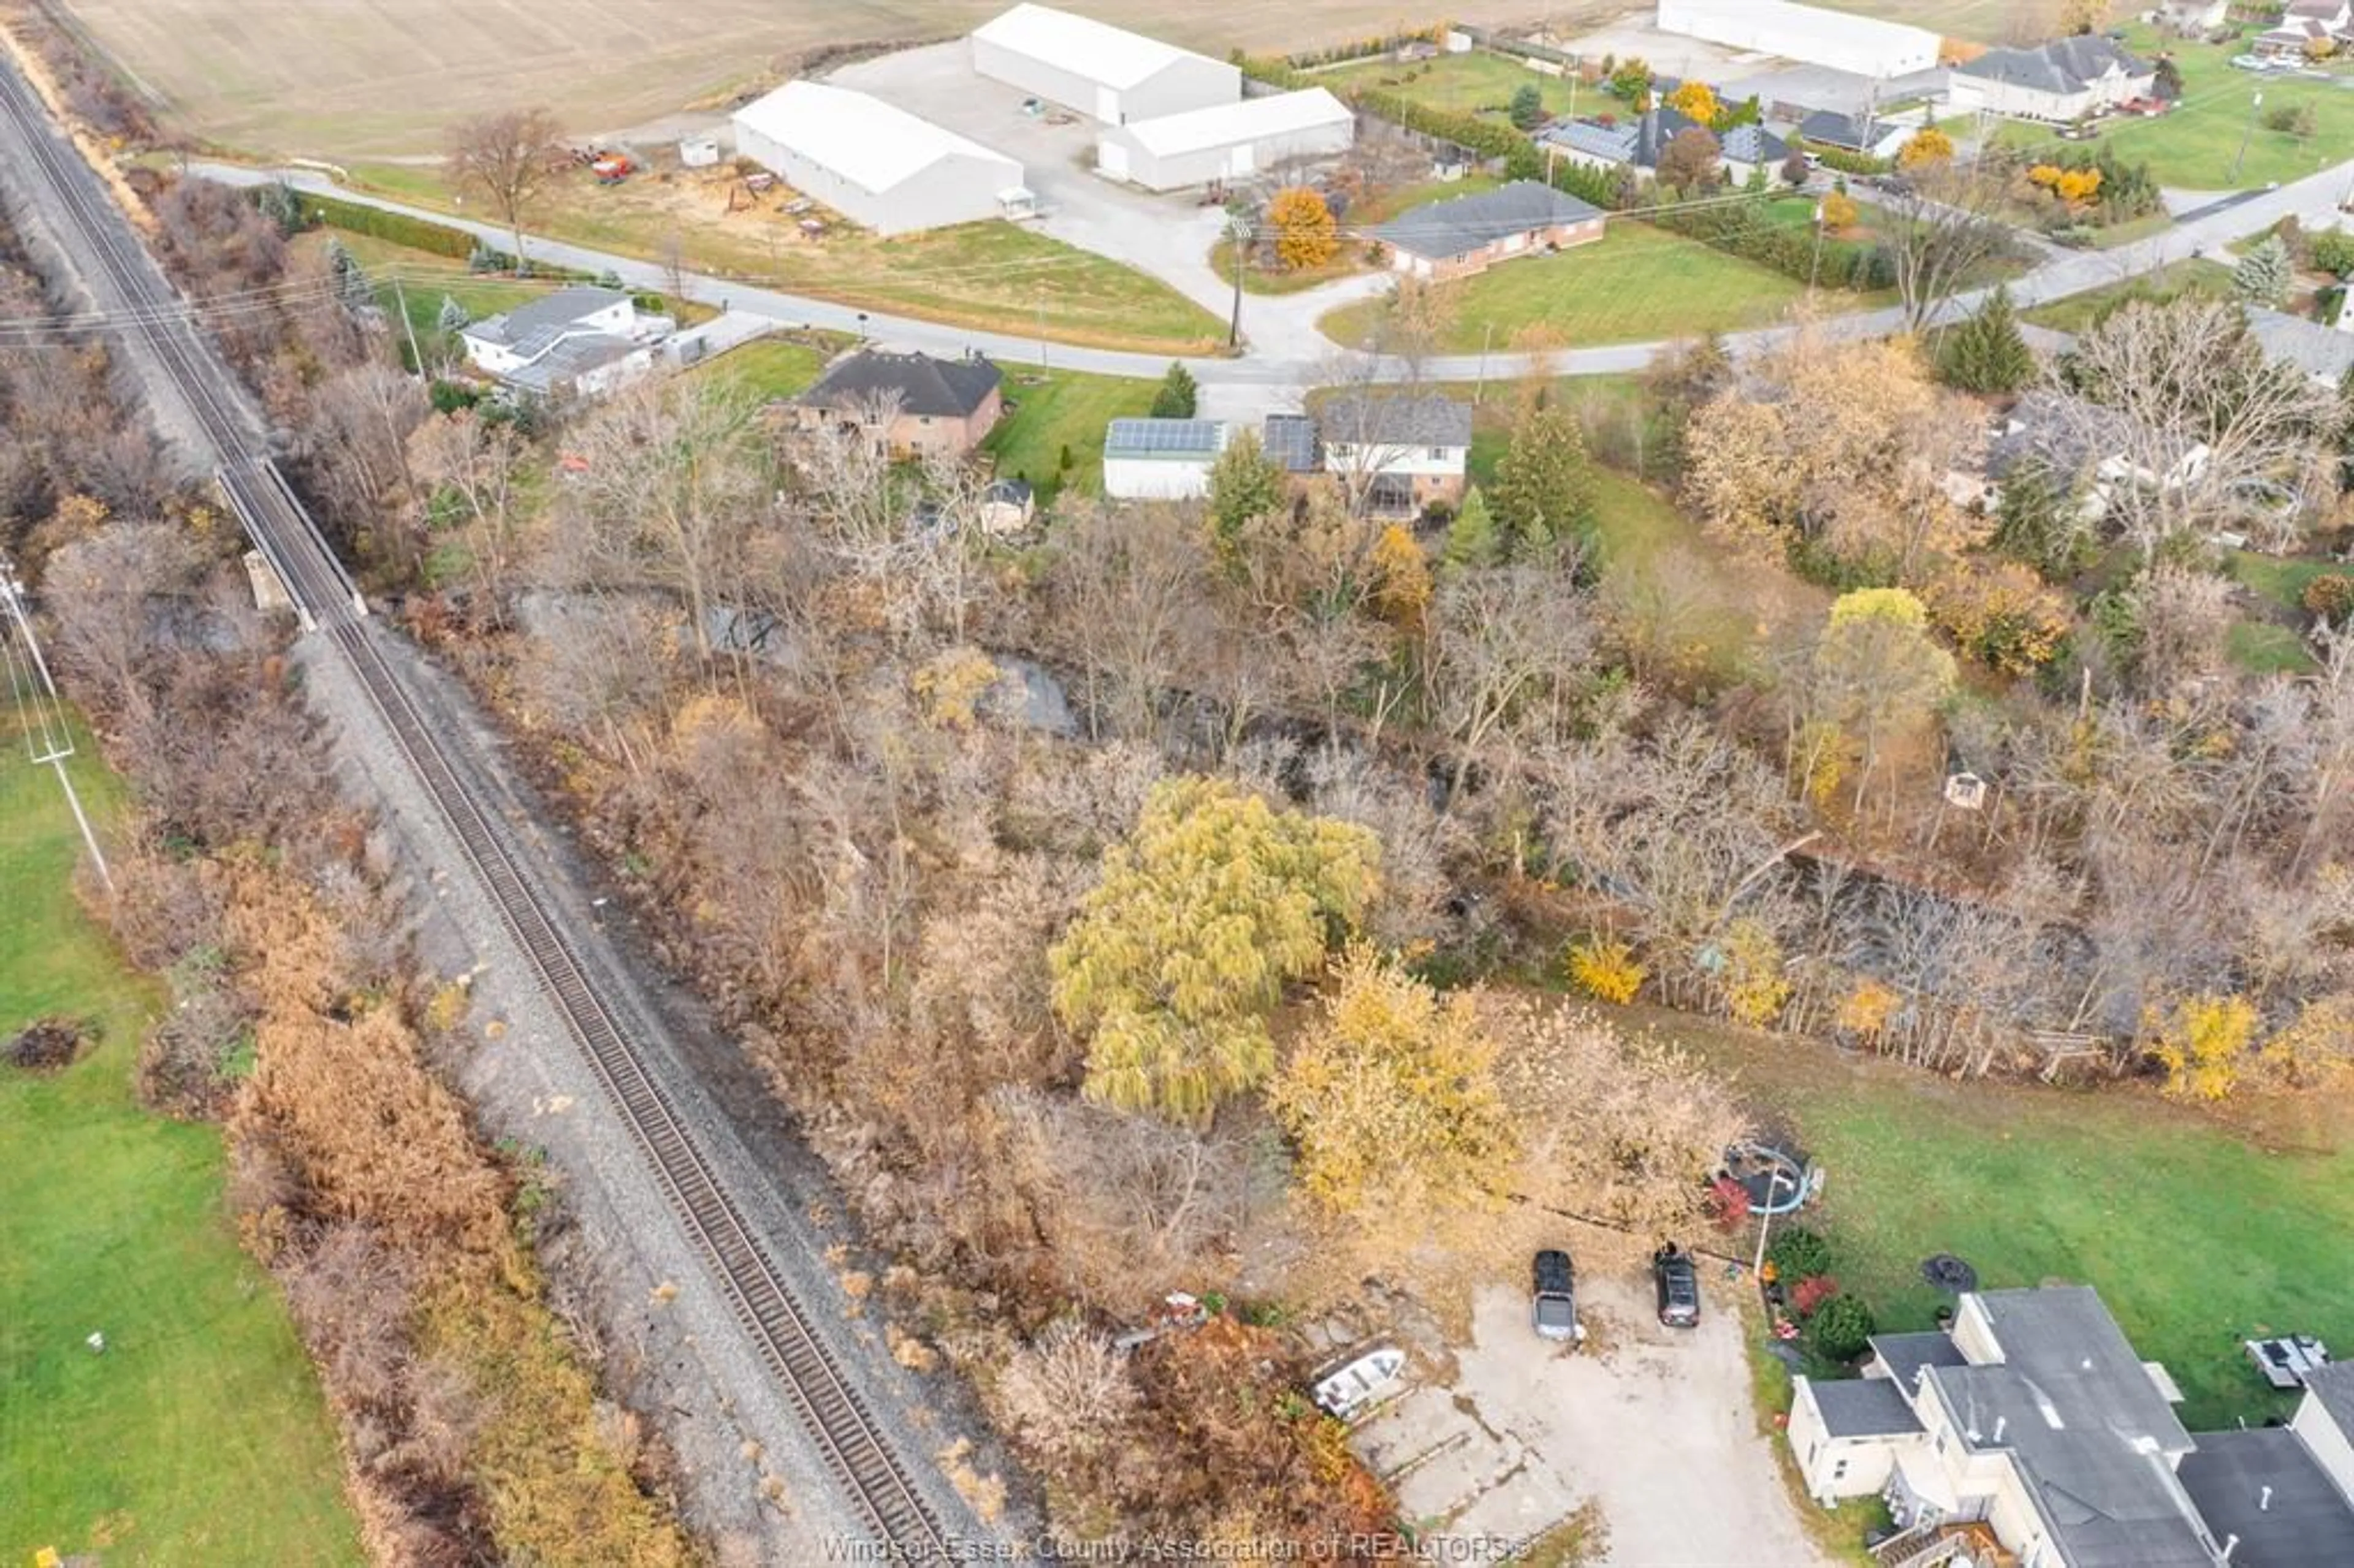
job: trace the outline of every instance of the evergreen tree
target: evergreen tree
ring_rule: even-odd
[[[1476,486],[1469,491],[1446,533],[1441,552],[1442,573],[1451,577],[1467,570],[1494,565],[1499,560],[1501,541],[1491,512],[1482,493]]]
[[[2157,59],[2153,72],[2153,96],[2163,101],[2177,101],[2183,96],[2184,85],[2179,65],[2171,55],[2161,55]]]
[[[362,267],[339,239],[331,239],[327,248],[326,259],[338,299],[347,309],[356,309],[374,303],[373,287]]]
[[[1156,392],[1150,408],[1150,416],[1158,418],[1193,418],[1197,406],[1197,387],[1194,378],[1182,363],[1172,361]]]
[[[437,328],[443,333],[456,333],[472,323],[472,318],[470,312],[451,296],[445,294],[437,315]]]
[[[1513,125],[1522,131],[1532,131],[1543,124],[1546,117],[1539,87],[1534,82],[1527,82],[1517,89],[1510,101],[1509,116]]]
[[[1499,464],[1490,508],[1503,535],[1503,554],[1515,560],[1541,559],[1576,538],[1591,522],[1592,500],[1588,463],[1578,425],[1559,408],[1543,401],[1532,403],[1518,419],[1506,454]]]
[[[1979,309],[1948,335],[1938,366],[1941,377],[1947,385],[1966,391],[1982,394],[2010,393],[2025,386],[2036,375],[2036,361],[2019,327],[2013,303],[2006,287],[1999,286]]]
[[[2276,308],[2285,302],[2293,279],[2293,264],[2286,246],[2277,234],[2268,235],[2241,260],[2233,274],[2233,291],[2246,302]]]
[[[1230,570],[1237,565],[1244,528],[1253,520],[1279,511],[1285,495],[1285,475],[1281,466],[1266,454],[1257,432],[1246,429],[1234,439],[1210,467],[1207,502],[1214,552]]]

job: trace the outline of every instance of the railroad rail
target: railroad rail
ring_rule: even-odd
[[[720,1181],[713,1162],[592,980],[594,967],[552,913],[518,840],[496,810],[480,800],[414,693],[369,631],[365,600],[267,450],[257,444],[242,392],[173,288],[17,71],[0,69],[0,108],[23,129],[37,173],[86,241],[128,314],[123,331],[145,340],[194,414],[219,460],[215,481],[287,592],[305,631],[320,634],[345,661],[399,752],[444,819],[489,900],[560,1015],[688,1234],[706,1255],[737,1319],[758,1348],[845,1495],[886,1543],[908,1559],[948,1558],[947,1529],[812,1326],[812,1320]]]

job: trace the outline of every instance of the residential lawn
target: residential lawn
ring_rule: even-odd
[[[1486,113],[1505,120],[1513,94],[1526,83],[1538,85],[1548,114],[1598,113],[1623,107],[1598,86],[1577,86],[1573,93],[1572,80],[1534,71],[1515,58],[1479,50],[1406,64],[1386,59],[1365,60],[1316,73],[1316,80],[1339,91],[1342,86],[1370,86],[1394,91],[1430,107],[1451,111]]]
[[[1454,181],[1428,180],[1384,191],[1352,207],[1347,216],[1348,227],[1358,232],[1392,220],[1408,212],[1438,202],[1478,194],[1497,188],[1504,182],[1496,175],[1474,173]]]
[[[1278,296],[1302,292],[1366,270],[1365,252],[1368,248],[1344,233],[1331,260],[1321,266],[1309,269],[1275,270],[1257,264],[1246,265],[1242,276],[1242,289],[1247,294]],[[1234,274],[1235,249],[1232,240],[1221,239],[1213,244],[1207,263],[1220,277],[1231,280]]]
[[[2172,51],[2185,77],[2185,97],[2173,111],[2154,120],[2115,116],[2104,122],[2099,143],[2061,143],[2048,127],[2008,124],[1998,137],[2003,143],[2037,149],[2104,144],[2126,162],[2147,162],[2163,185],[2206,192],[2254,187],[2308,176],[2340,160],[2354,139],[2354,78],[2339,66],[2320,78],[2285,74],[2259,77],[2227,65],[2245,47],[2239,43],[2213,46],[2159,38],[2154,28],[2137,23],[2125,27],[2128,46],[2147,58],[2162,48]],[[2310,107],[2317,130],[2308,140],[2264,127],[2261,116],[2277,108]],[[2251,99],[2259,90],[2264,100],[2251,132]],[[2244,138],[2244,162],[2232,174]]]
[[[1385,191],[1348,209],[1342,223],[1341,248],[1331,262],[1317,269],[1275,271],[1254,265],[1243,273],[1243,289],[1252,294],[1283,295],[1304,291],[1368,270],[1365,238],[1370,230],[1418,207],[1496,188],[1503,182],[1496,176],[1474,174],[1452,182],[1429,180]],[[1232,277],[1234,249],[1231,241],[1220,240],[1212,249],[1209,264],[1221,277]]]
[[[2258,676],[2284,673],[2298,675],[2313,668],[2313,661],[2303,638],[2292,628],[2270,622],[2241,620],[2228,630],[2225,651],[2233,663],[2247,673]]]
[[[434,253],[415,249],[371,236],[323,228],[299,238],[297,247],[323,250],[330,242],[338,242],[372,276],[382,308],[397,321],[405,305],[408,324],[424,341],[438,334],[444,299],[452,299],[475,320],[501,313],[560,287],[555,281],[485,276],[471,273],[461,261]]]
[[[811,342],[773,337],[743,344],[696,368],[695,374],[764,401],[796,396],[816,382],[827,364],[845,344],[822,337]]]
[[[1919,1278],[1920,1260],[1946,1250],[1970,1262],[1989,1288],[2062,1281],[2094,1285],[2143,1356],[2163,1361],[2188,1397],[2179,1414],[2196,1430],[2285,1413],[2294,1402],[2271,1391],[2247,1364],[2240,1340],[2289,1330],[2354,1342],[2354,1300],[2343,1285],[2354,1273],[2354,1153],[2269,1150],[2220,1122],[2129,1083],[2081,1090],[1943,1079],[1880,1061],[1847,1058],[1819,1044],[1749,1034],[1682,1015],[1631,1009],[1730,1074],[1765,1116],[1787,1125],[1828,1173],[1824,1202],[1808,1219],[1831,1238],[1840,1283],[1871,1303],[1883,1330],[1927,1329],[1943,1298]],[[2327,1123],[2319,1137],[2301,1128],[2295,1142],[2329,1144],[2349,1130],[2343,1106],[2285,1106]]]
[[[2179,297],[2232,298],[2232,269],[2206,259],[2173,262],[2158,270],[2025,310],[2021,318],[2031,323],[2062,332],[2080,333],[2091,327],[2112,305],[2133,300],[2164,302]]]
[[[2098,250],[2113,249],[2147,238],[2172,227],[2174,220],[2170,214],[2161,211],[2124,222],[2097,228],[2093,231],[2092,249]]]
[[[81,911],[67,887],[80,843],[52,770],[27,766],[13,717],[0,721],[0,1040],[37,1017],[59,1014],[96,1020],[101,1044],[62,1074],[33,1076],[0,1064],[0,1147],[8,1150],[12,1181],[0,1227],[0,1562],[23,1563],[43,1546],[122,1563],[361,1564],[365,1559],[342,1494],[339,1460],[319,1387],[271,1281],[239,1249],[224,1209],[225,1156],[217,1130],[153,1117],[136,1102],[133,1076],[141,1037],[163,1003],[158,990],[127,971],[102,929]],[[101,821],[121,792],[87,751],[74,776]],[[102,1354],[85,1346],[92,1331],[106,1336]]]
[[[2275,556],[2245,550],[2232,552],[2229,559],[2229,574],[2243,585],[2289,609],[2302,611],[2302,596],[2314,578],[2331,574],[2354,574],[2354,566],[2316,559]]]
[[[1033,485],[1042,503],[1066,486],[1087,497],[1100,494],[1103,440],[1109,419],[1147,415],[1159,383],[1151,380],[1108,376],[1006,365],[1003,395],[1012,408],[982,444],[994,458],[999,475],[1023,478]],[[1070,466],[1064,470],[1060,458],[1067,450]]]
[[[1142,352],[1211,353],[1223,349],[1225,323],[1165,284],[1134,270],[1009,221],[981,222],[886,239],[835,220],[821,238],[804,238],[798,226],[805,216],[783,211],[790,193],[773,189],[750,206],[730,212],[733,169],[642,175],[616,186],[602,186],[582,171],[557,181],[530,228],[535,233],[616,254],[659,261],[672,246],[691,270],[806,293],[857,308],[1014,334],[1039,332],[1059,341]],[[407,165],[366,164],[350,169],[355,185],[415,205],[461,212],[437,181]]]
[[[1552,255],[1514,259],[1444,290],[1456,302],[1455,320],[1441,346],[1458,353],[1478,352],[1489,344],[1500,352],[1519,328],[1541,322],[1556,330],[1570,348],[1618,342],[1692,336],[1770,324],[1808,291],[1803,281],[1631,219],[1613,218],[1602,240]],[[1360,344],[1374,331],[1383,302],[1368,300],[1340,308],[1322,318],[1320,330],[1342,344]],[[1840,302],[1863,302],[1871,297],[1840,293],[1825,296]]]

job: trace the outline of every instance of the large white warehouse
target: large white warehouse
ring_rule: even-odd
[[[866,94],[807,80],[793,80],[733,115],[737,152],[775,173],[795,190],[885,236],[1000,217],[1028,203],[1022,166],[1014,160]]]
[[[1658,0],[1658,30],[1880,79],[1898,77],[1935,68],[1943,42],[1937,34],[1914,26],[1776,0]]]
[[[1098,142],[1097,170],[1108,177],[1129,181],[1149,190],[1165,191],[1261,174],[1288,159],[1328,155],[1345,151],[1354,143],[1354,111],[1327,90],[1320,88],[1270,96],[1107,128]]]
[[[1025,2],[978,28],[970,38],[974,71],[1108,124],[1116,125],[1238,102],[1243,93],[1237,67],[1074,14]]]

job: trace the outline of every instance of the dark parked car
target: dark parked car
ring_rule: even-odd
[[[1671,1242],[1654,1254],[1653,1266],[1659,1322],[1670,1328],[1695,1328],[1700,1320],[1701,1299],[1697,1267],[1691,1255]]]
[[[1575,1305],[1573,1264],[1568,1253],[1558,1249],[1545,1249],[1535,1253],[1533,1263],[1533,1297],[1532,1325],[1539,1337],[1571,1341],[1580,1337]]]

